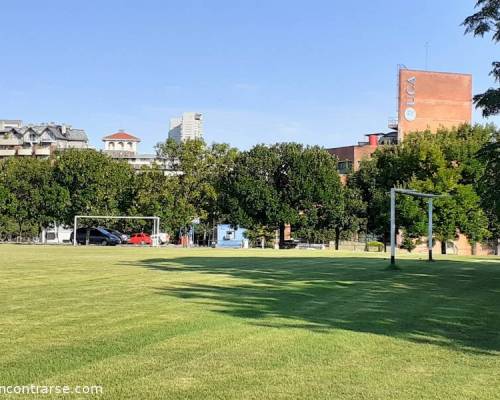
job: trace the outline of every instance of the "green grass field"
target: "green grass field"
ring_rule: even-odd
[[[0,250],[0,385],[103,385],[102,399],[455,399],[500,399],[500,259],[456,258],[431,264],[407,257],[400,262],[401,271],[385,271],[386,259],[325,251],[226,250],[19,246],[1,245]],[[58,396],[0,395],[0,398],[54,398]],[[61,395],[57,398],[79,398],[75,395]]]

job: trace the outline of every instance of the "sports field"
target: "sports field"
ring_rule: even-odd
[[[0,254],[0,385],[101,385],[104,391],[100,396],[70,395],[0,395],[0,399],[102,398],[109,399],[496,399],[500,397],[500,259],[494,259],[454,258],[429,264],[410,257],[400,261],[401,271],[385,271],[386,259],[326,251],[214,250],[86,247],[0,246]]]

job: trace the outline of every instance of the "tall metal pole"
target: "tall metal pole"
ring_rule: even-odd
[[[153,221],[153,247],[158,247],[159,241],[159,227],[158,218],[154,218]]]
[[[433,246],[433,241],[432,237],[433,233],[433,199],[429,197],[428,208],[428,243],[429,261],[433,261],[433,256],[432,252]]]
[[[75,216],[74,219],[74,223],[73,240],[73,246],[76,246],[77,244],[77,237],[76,239],[77,233],[77,216]]]
[[[160,236],[159,238],[160,230],[160,219],[158,216],[156,220],[157,230],[157,238],[158,236],[157,243],[157,247],[159,247],[161,243],[160,242]]]
[[[395,255],[396,239],[395,234],[396,236],[395,227],[395,199],[396,195],[395,190],[394,188],[391,188],[390,193],[390,208],[391,206],[390,215],[390,231],[391,253],[391,265],[395,265]]]
[[[153,219],[152,222],[153,222],[152,231],[152,247],[156,247],[157,234],[156,229],[156,219]]]

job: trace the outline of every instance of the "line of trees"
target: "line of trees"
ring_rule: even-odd
[[[31,238],[55,223],[71,226],[74,215],[154,215],[161,218],[161,229],[175,238],[189,231],[195,217],[201,221],[196,227],[198,238],[207,245],[218,222],[248,227],[250,237],[273,239],[277,230],[282,243],[285,237],[285,226],[290,223],[294,237],[313,242],[334,241],[337,248],[341,239],[349,239],[363,231],[377,235],[384,243],[388,241],[389,198],[387,193],[391,187],[408,187],[416,190],[451,195],[435,200],[435,234],[444,246],[461,231],[472,244],[500,238],[500,212],[499,131],[493,126],[465,126],[455,129],[411,134],[401,145],[381,147],[342,183],[337,170],[337,160],[323,148],[292,143],[257,145],[246,151],[240,151],[226,144],[207,145],[201,141],[191,141],[181,144],[168,140],[156,146],[157,154],[167,159],[175,173],[166,176],[158,167],[145,168],[138,175],[127,163],[114,160],[102,153],[94,150],[66,150],[48,160],[29,158],[9,158],[0,162],[0,234]],[[427,217],[422,199],[402,197],[398,200],[398,224],[404,235],[403,246],[411,251],[425,233]],[[127,221],[117,227],[126,231],[148,229],[146,221]],[[87,221],[96,225],[104,221]]]
[[[434,200],[434,226],[435,238],[441,242],[445,252],[446,242],[454,240],[459,232],[465,235],[472,245],[490,239],[497,242],[500,236],[499,217],[500,213],[499,202],[499,132],[493,125],[481,126],[473,126],[464,125],[456,129],[441,130],[434,134],[428,131],[409,135],[399,146],[383,147],[375,153],[371,160],[363,161],[361,167],[351,178],[351,183],[362,191],[362,198],[369,206],[367,210],[367,229],[378,234],[387,240],[389,233],[388,217],[389,205],[388,190],[392,187],[403,187],[425,192],[450,195]],[[399,198],[397,203],[398,224],[404,235],[403,244],[410,252],[425,233],[427,222],[424,200],[405,196]]]

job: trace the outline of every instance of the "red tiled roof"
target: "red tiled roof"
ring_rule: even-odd
[[[140,139],[128,133],[124,132],[118,132],[104,137],[103,140],[122,140],[135,141],[140,142]]]

